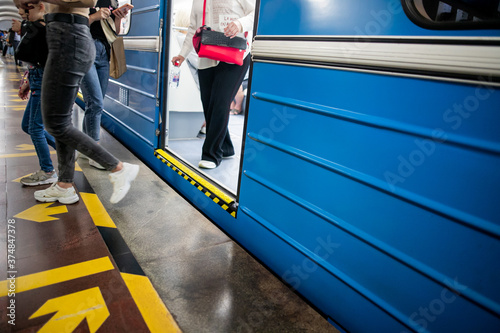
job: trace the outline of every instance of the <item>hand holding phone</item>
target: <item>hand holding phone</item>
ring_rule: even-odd
[[[113,14],[116,15],[117,15],[118,10],[121,14],[126,15],[127,15],[129,10],[131,10],[134,6],[130,4],[127,3],[125,4],[114,10],[113,9]]]

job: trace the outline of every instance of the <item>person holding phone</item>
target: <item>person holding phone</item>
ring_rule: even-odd
[[[46,129],[56,140],[59,173],[57,182],[53,183],[49,188],[35,192],[35,199],[42,202],[52,202],[57,201],[63,204],[71,204],[80,201],[73,184],[75,165],[75,149],[96,161],[110,171],[110,180],[113,185],[113,192],[109,202],[116,203],[123,199],[128,192],[132,181],[137,177],[139,166],[120,161],[89,137],[72,126],[72,109],[79,87],[84,76],[91,67],[95,58],[95,45],[89,30],[89,9],[97,4],[95,0],[43,0],[47,5],[46,26],[47,32],[48,54],[42,84],[42,111],[43,119]],[[21,8],[30,9],[40,0],[18,0]]]
[[[41,89],[44,70],[43,68],[44,64],[42,60],[33,64],[28,64],[28,70],[19,89],[18,96],[24,100],[29,99],[23,117],[21,125],[24,132],[30,135],[32,141],[39,161],[40,170],[20,179],[20,183],[27,186],[34,186],[46,184],[51,184],[57,181],[57,174],[54,169],[50,154],[49,145],[56,149],[55,141],[53,137],[45,131],[44,125],[42,120],[41,103]],[[26,20],[30,21],[38,29],[45,29],[43,19],[45,12],[45,4],[42,2],[33,6],[28,12],[23,9],[19,11],[23,20],[23,26],[27,25]],[[45,52],[41,49],[36,49],[35,52]],[[43,34],[40,38],[46,37]],[[21,31],[21,25],[18,30]]]
[[[120,32],[121,20],[125,17],[128,12],[128,6],[126,10],[115,10],[117,5],[116,1],[106,0],[98,0],[95,8],[90,8],[89,15],[90,30],[94,43],[96,51],[94,62],[90,69],[84,77],[82,81],[81,88],[85,104],[85,109],[83,123],[83,132],[89,136],[97,142],[100,140],[100,128],[103,105],[109,79],[109,66],[111,45],[108,42],[101,25],[101,20],[106,20],[110,16],[114,21],[115,31]],[[93,159],[89,159],[89,165],[99,169],[104,170],[105,168]],[[79,157],[88,157],[79,153]]]

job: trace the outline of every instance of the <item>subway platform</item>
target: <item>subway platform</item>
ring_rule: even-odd
[[[26,102],[17,97],[18,86],[25,69],[14,65],[14,59],[0,57],[0,182],[3,189],[0,193],[0,271],[0,332],[337,332],[320,314],[205,217],[103,129],[100,143],[122,161],[140,164],[141,170],[127,197],[115,205],[110,204],[111,188],[106,171],[95,170],[85,159],[77,159],[75,183],[81,201],[72,205],[36,202],[32,193],[49,185],[27,187],[19,183],[20,178],[40,169],[31,138],[20,129]],[[56,151],[51,150],[52,162],[57,165]]]

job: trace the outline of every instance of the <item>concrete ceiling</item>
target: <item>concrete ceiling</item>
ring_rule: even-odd
[[[21,20],[21,18],[18,13],[18,9],[15,6],[12,0],[0,0],[0,30],[8,30],[11,26],[12,19],[16,19]]]

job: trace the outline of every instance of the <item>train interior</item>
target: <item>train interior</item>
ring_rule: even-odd
[[[240,88],[234,101],[228,110],[230,114],[228,130],[235,148],[235,155],[223,161],[220,166],[214,169],[202,169],[197,166],[201,156],[201,150],[204,139],[204,120],[197,75],[197,55],[193,49],[181,69],[179,86],[169,89],[166,113],[167,125],[165,145],[166,149],[198,173],[202,175],[231,195],[236,197],[239,175],[244,125],[244,109],[246,105],[246,97],[247,89]],[[187,31],[192,0],[174,0],[170,3],[171,9],[171,25],[169,31],[169,43],[168,52],[165,52],[166,59],[170,59],[179,53]],[[242,86],[247,87],[248,73]]]

